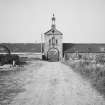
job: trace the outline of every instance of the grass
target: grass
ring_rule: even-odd
[[[94,64],[90,62],[84,62],[80,61],[72,63],[69,61],[65,62],[67,63],[67,65],[71,66],[75,72],[79,73],[82,77],[88,80],[89,80],[93,87],[103,95],[105,96],[105,66],[100,64]]]
[[[17,76],[20,75],[22,73],[23,73],[25,72],[21,70],[21,73],[18,69],[17,71],[4,71],[0,72],[0,105],[9,105],[13,99],[16,95],[25,91],[25,88],[24,90],[23,85],[21,81],[21,80],[22,79]]]
[[[27,82],[27,78],[31,78],[30,75],[31,77],[30,73],[32,72],[31,68],[29,71],[29,68],[27,69],[23,67],[19,66],[19,67],[14,68],[14,70],[6,71],[0,71],[0,105],[11,105],[11,103],[18,94],[23,92],[27,90],[24,88],[24,84],[25,85],[29,83],[31,81]],[[37,71],[39,68],[43,66],[43,63],[41,62],[37,62],[41,60],[33,58],[28,58],[27,56],[25,57],[19,57],[19,61],[24,62],[26,62],[27,65],[31,64],[33,64],[28,67],[32,67],[33,65],[33,69]]]

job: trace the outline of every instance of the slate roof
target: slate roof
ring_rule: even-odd
[[[11,52],[35,52],[40,53],[41,51],[41,44],[39,43],[0,43],[0,45],[4,45],[9,48]],[[0,48],[1,48],[1,47],[0,46]]]
[[[63,43],[63,52],[66,53],[73,53],[77,50],[79,51],[77,52],[84,53],[88,53],[86,52],[95,53],[105,53],[105,43],[97,44],[99,43],[93,43],[95,44],[91,43],[86,43],[88,44],[84,43]],[[10,50],[12,52],[41,52],[41,44],[39,43],[1,43],[0,46],[1,44],[7,46]]]
[[[93,53],[105,53],[105,44],[100,44],[94,43],[96,44],[91,43],[93,44],[89,43],[89,44],[84,43],[80,44],[82,43],[75,44],[71,43],[63,43],[63,52],[68,53],[72,53],[76,51],[80,52],[81,53],[88,53],[86,52]]]
[[[43,34],[47,35],[63,35],[60,31],[55,28],[51,28],[51,29]]]

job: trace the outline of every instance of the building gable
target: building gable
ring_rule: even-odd
[[[43,34],[47,35],[63,35],[60,31],[55,28],[56,29],[51,29]]]

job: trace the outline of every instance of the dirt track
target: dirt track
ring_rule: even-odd
[[[10,105],[105,105],[105,102],[101,96],[91,87],[89,83],[83,80],[79,75],[75,73],[67,66],[59,62],[40,62],[44,65],[39,69],[35,69],[35,66],[34,61],[33,63],[25,67],[27,69],[23,75],[21,75],[21,78],[24,78],[24,89],[27,90],[23,92],[18,94],[13,100]]]

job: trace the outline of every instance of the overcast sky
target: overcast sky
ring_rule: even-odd
[[[104,43],[105,41],[105,0],[0,0],[0,42],[11,42],[11,43],[15,42],[19,43],[21,42],[25,43],[28,42],[32,43],[37,41],[38,43],[40,40],[40,35],[44,33],[50,29],[51,25],[51,18],[53,13],[55,14],[56,20],[56,26],[58,30],[60,30],[63,34],[63,42],[78,43]]]

